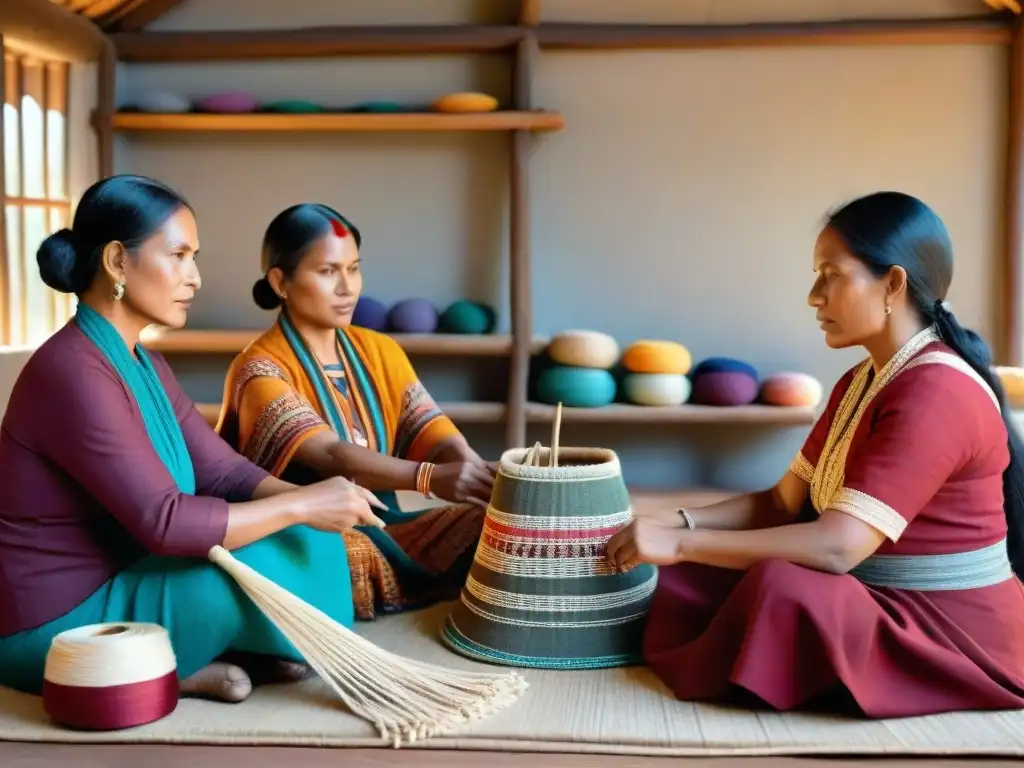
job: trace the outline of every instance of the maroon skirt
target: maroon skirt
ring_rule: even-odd
[[[875,718],[912,716],[963,710],[1024,709],[1024,590],[1016,579],[979,589],[936,593],[867,587],[853,576],[828,574],[783,561],[771,559],[742,572],[688,563],[662,568],[645,632],[644,655],[646,662],[679,699],[766,706],[778,710],[807,709],[837,711]]]

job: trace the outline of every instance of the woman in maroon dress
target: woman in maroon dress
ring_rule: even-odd
[[[815,283],[808,297],[830,348],[864,347],[869,356],[840,378],[822,415],[784,477],[773,488],[706,507],[677,510],[637,520],[608,543],[609,559],[623,570],[643,561],[662,566],[644,642],[645,659],[680,699],[753,702],[780,710],[826,705],[880,718],[969,710],[1024,708],[1024,495],[1024,451],[983,341],[960,325],[945,303],[954,265],[949,237],[939,217],[923,203],[902,193],[884,192],[857,199],[830,217],[814,248]]]

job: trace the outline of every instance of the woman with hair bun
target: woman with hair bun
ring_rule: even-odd
[[[283,211],[270,222],[263,241],[263,277],[254,284],[253,298],[262,309],[280,310],[276,322],[235,359],[227,376],[218,431],[238,451],[274,475],[299,484],[342,475],[377,493],[388,506],[386,530],[369,527],[344,532],[356,616],[363,619],[457,597],[471,564],[491,494],[495,467],[483,461],[422,385],[403,350],[390,336],[350,325],[361,290],[360,231],[339,212],[320,204],[299,204]],[[397,505],[397,490],[416,490],[451,504],[414,513],[402,512]]]
[[[946,303],[953,276],[953,247],[943,222],[923,201],[899,192],[879,192],[854,200],[829,216],[813,250],[813,282],[808,299],[830,349],[862,347],[867,355],[837,382],[826,408],[781,480],[772,488],[701,508],[671,510],[633,523],[609,541],[608,558],[622,570],[647,562],[662,566],[645,633],[644,659],[680,699],[740,701],[778,709],[829,708],[880,719],[967,710],[1024,709],[1024,448],[984,341],[961,323]]]
[[[77,314],[31,356],[14,386],[0,432],[0,685],[36,694],[42,690],[45,657],[55,635],[71,628],[105,622],[149,622],[163,625],[171,635],[182,693],[239,702],[260,681],[295,679],[307,672],[300,654],[257,609],[229,575],[206,558],[215,544],[234,551],[234,556],[345,625],[353,624],[351,600],[336,586],[346,575],[340,531],[382,524],[369,507],[381,505],[371,493],[338,476],[300,489],[275,477],[239,455],[212,430],[181,389],[163,358],[138,344],[142,329],[151,324],[180,328],[201,281],[197,265],[199,243],[193,211],[179,194],[154,180],[138,176],[114,176],[91,186],[78,204],[72,227],[49,235],[36,253],[41,276],[50,288],[78,296]]]

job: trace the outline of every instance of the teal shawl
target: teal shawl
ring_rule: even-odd
[[[193,464],[181,429],[168,396],[147,352],[140,344],[136,344],[134,356],[113,325],[89,306],[79,302],[74,319],[77,326],[101,351],[120,377],[140,409],[150,441],[181,492],[195,495],[196,482]]]
[[[322,367],[283,309],[278,319],[283,335],[316,393],[317,399],[328,424],[342,440],[352,443],[352,432],[343,414],[339,411],[336,401],[329,391]],[[386,454],[391,441],[386,431],[382,409],[374,394],[376,390],[369,380],[370,375],[363,365],[358,354],[345,334],[339,330],[336,335],[341,352],[350,363],[359,381],[361,391],[366,395],[372,423],[367,426],[376,431],[378,452]],[[425,581],[437,576],[411,558],[385,530],[370,526],[359,526],[358,530],[367,535],[393,567],[402,575]],[[384,512],[375,508],[374,512],[388,525],[409,521],[430,511],[405,512],[400,509],[397,494],[391,490],[374,492],[378,499],[389,508]]]

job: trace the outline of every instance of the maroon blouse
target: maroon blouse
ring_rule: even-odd
[[[147,554],[202,557],[225,538],[229,502],[246,501],[268,473],[241,457],[213,431],[180,387],[162,355],[150,355],[172,403],[192,457],[196,478],[196,496],[181,493],[151,444],[137,403],[99,349],[71,322],[35,351],[15,383],[0,430],[0,637],[37,627],[70,611],[114,575]]]

